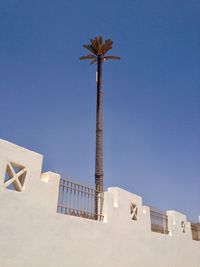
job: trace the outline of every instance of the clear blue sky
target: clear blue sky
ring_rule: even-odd
[[[112,54],[122,56],[122,61],[105,63],[103,76],[104,88],[104,159],[105,186],[118,186],[142,196],[145,204],[155,206],[161,209],[175,209],[187,214],[188,218],[197,221],[200,214],[200,96],[200,52],[200,0],[138,0],[114,1],[104,0],[100,1],[90,0],[0,0],[0,137],[43,154],[44,158],[44,171],[49,170],[56,171],[65,176],[74,176],[75,181],[93,184],[94,177],[95,123],[96,92],[95,66],[90,66],[88,62],[80,62],[79,57],[85,54],[82,44],[88,43],[89,39],[100,34],[106,38],[110,37],[115,42]]]

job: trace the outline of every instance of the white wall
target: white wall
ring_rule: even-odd
[[[185,215],[172,211],[168,211],[170,235],[165,235],[151,232],[149,208],[142,205],[142,198],[119,188],[109,188],[105,194],[104,209],[104,222],[100,222],[56,213],[60,175],[49,172],[41,175],[42,156],[38,154],[0,139],[0,267],[95,267],[192,267],[200,267],[200,242],[192,240],[190,225],[187,221]],[[23,191],[19,192],[8,190],[4,185],[4,178],[6,166],[10,161],[26,166],[27,174]],[[130,217],[130,203],[136,203],[138,207],[138,221],[133,221]],[[181,221],[186,221],[186,233],[181,232]]]

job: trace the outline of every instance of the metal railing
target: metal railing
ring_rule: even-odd
[[[200,241],[200,223],[191,223],[191,227],[192,235],[193,240]]]
[[[80,217],[90,219],[101,221],[103,220],[102,210],[103,208],[103,199],[104,201],[103,193],[101,193],[94,189],[80,184],[75,183],[71,181],[62,178],[60,179],[59,194],[57,212],[64,214],[66,214]]]
[[[168,216],[164,213],[153,208],[150,208],[150,212],[151,226],[151,231],[164,234],[169,234],[168,225]]]

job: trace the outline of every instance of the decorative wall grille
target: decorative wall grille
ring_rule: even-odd
[[[19,164],[12,162],[10,162],[7,164],[6,171],[4,179],[4,186],[9,189],[21,192],[23,190],[26,176],[27,171],[25,167]]]
[[[130,209],[131,219],[133,220],[137,220],[138,218],[138,208],[136,204],[132,203],[130,205]]]

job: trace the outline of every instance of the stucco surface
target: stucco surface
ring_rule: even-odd
[[[119,188],[110,188],[105,192],[104,209],[104,221],[100,222],[57,213],[57,204],[60,175],[50,172],[41,175],[42,161],[42,155],[20,147],[0,139],[0,267],[98,267],[200,267],[200,242],[192,240],[190,224],[184,215],[174,211],[168,211],[169,221],[169,235],[155,233],[151,231],[149,207],[143,206],[141,197]],[[27,174],[22,192],[17,192],[4,187],[4,178],[8,162],[14,162],[26,166]],[[138,217],[136,221],[130,219],[130,203],[138,204]],[[181,226],[183,220],[186,226],[186,232],[182,233]]]

